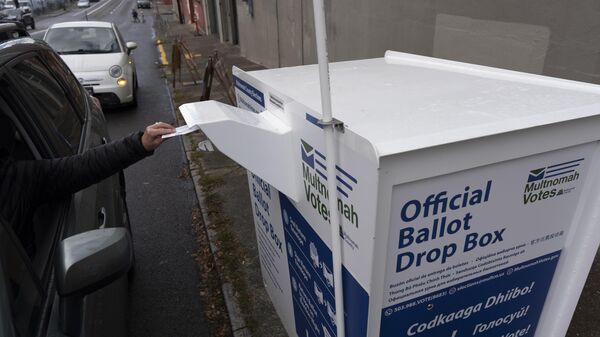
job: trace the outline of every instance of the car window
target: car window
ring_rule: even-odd
[[[50,69],[64,85],[72,100],[77,112],[82,119],[84,118],[86,109],[86,91],[82,88],[80,83],[76,79],[70,70],[59,57],[54,52],[48,51],[42,51],[42,57],[47,63]]]
[[[20,119],[21,123],[30,123],[26,125],[33,129],[33,127],[26,115],[22,113],[24,110],[24,102],[20,102],[14,92],[14,88],[11,84],[6,75],[0,75],[0,117],[5,116],[12,110],[13,115]],[[14,149],[10,155],[16,160],[31,160],[39,158],[49,157],[49,155],[42,155],[38,150],[30,151],[33,147],[33,143],[37,143],[39,148],[44,148],[47,153],[47,148],[39,137],[27,144],[23,138],[16,135],[13,143]],[[9,139],[5,134],[3,139]]]
[[[2,192],[7,194],[0,195],[0,206],[1,214],[11,221],[10,225],[33,264],[33,269],[40,278],[46,280],[48,277],[51,264],[49,260],[54,242],[62,223],[66,221],[67,204],[62,200],[55,200],[41,205],[28,203],[21,203],[20,193],[31,193],[33,192],[20,184],[28,180],[17,180],[10,184],[6,185]],[[30,126],[21,122],[18,118],[11,118],[5,113],[10,110],[15,117],[19,112],[11,107],[9,103],[0,98],[0,121],[12,120],[15,127],[13,129],[12,140],[7,142],[10,146],[4,149],[15,161],[13,165],[22,161],[42,160],[34,154],[35,148],[29,134],[20,130],[26,129]],[[24,212],[21,207],[33,207]],[[9,140],[8,135],[3,135],[5,141]],[[29,130],[29,133],[38,132]]]
[[[54,50],[60,54],[85,54],[108,53],[117,53],[121,52],[121,48],[112,29],[111,28],[91,27],[64,27],[62,28],[55,28],[49,29],[44,38],[44,39]]]
[[[66,155],[75,153],[78,149],[82,128],[82,123],[71,103],[67,97],[67,94],[42,62],[36,57],[32,57],[24,60],[15,65],[13,69],[21,80],[20,83],[30,95],[29,99],[37,103],[36,107],[42,115],[48,119],[54,132],[54,136],[59,138],[68,146],[69,150],[66,154],[60,143],[53,143],[60,155]]]
[[[0,282],[5,282],[9,298],[5,300],[9,301],[12,313],[14,326],[19,336],[31,336],[36,333],[42,312],[42,302],[44,295],[40,286],[39,281],[32,272],[30,265],[28,260],[16,239],[14,234],[4,220],[0,217],[0,263],[5,276]]]

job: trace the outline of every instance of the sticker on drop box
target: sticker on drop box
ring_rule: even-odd
[[[305,337],[336,337],[336,317],[332,254],[329,248],[285,195],[279,193],[282,219],[284,226],[292,296],[295,325],[298,336]],[[341,273],[344,286],[345,327],[347,337],[361,337],[366,336],[369,299],[367,293],[344,266]]]
[[[265,103],[264,96],[263,92],[253,86],[252,85],[236,76],[233,76],[234,85],[236,89],[236,98],[238,107],[257,113],[261,112],[265,110]]]
[[[456,337],[469,336],[492,337],[517,335],[533,337],[559,257],[581,193],[595,144],[586,144],[578,146],[496,164],[393,187],[392,207],[380,336]]]

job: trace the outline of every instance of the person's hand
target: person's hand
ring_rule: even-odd
[[[175,132],[175,128],[169,124],[162,122],[157,122],[157,123],[147,126],[141,138],[142,144],[147,151],[152,151],[159,147],[162,144],[163,140],[161,137],[162,135],[169,134]]]

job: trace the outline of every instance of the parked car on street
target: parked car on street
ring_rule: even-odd
[[[53,200],[35,210],[29,223],[25,224],[31,231],[31,236],[16,235],[14,224],[0,216],[0,335],[6,337],[127,336],[127,309],[128,282],[127,271],[132,265],[132,246],[125,195],[123,175],[117,174],[97,184],[59,200]],[[0,36],[16,37],[8,41],[0,40],[0,114],[0,135],[10,137],[16,143],[11,150],[13,158],[20,160],[52,159],[78,154],[108,141],[106,122],[100,106],[84,89],[61,58],[44,42],[23,36],[24,30],[14,23],[0,23]],[[11,123],[16,126],[16,130],[2,128]]]
[[[136,91],[138,86],[135,65],[134,61],[130,54],[133,49],[137,48],[137,44],[133,42],[125,42],[115,24],[109,22],[91,21],[75,21],[55,24],[49,27],[44,37],[45,41],[58,52],[85,88],[101,101],[103,106],[129,105],[137,105]]]
[[[29,26],[31,29],[35,29],[35,21],[29,7],[22,7],[24,8],[5,9],[0,11],[0,19],[5,20],[11,20],[21,22],[25,27]]]
[[[22,23],[9,20],[4,20],[0,19],[0,43],[10,40],[16,39],[20,37],[28,37],[30,36],[25,27]]]
[[[88,0],[79,0],[77,3],[77,7],[80,8],[85,8],[90,7],[90,1]]]
[[[136,0],[138,9],[143,8],[151,8],[151,4],[150,0]]]
[[[12,9],[16,8],[14,2],[10,0],[4,2],[0,2],[2,6],[1,7],[0,9]]]

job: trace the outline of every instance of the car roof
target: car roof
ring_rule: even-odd
[[[30,37],[23,37],[16,39],[0,42],[0,68],[6,63],[18,56],[28,52],[39,50],[45,50],[52,51],[54,50],[43,41],[34,39]]]
[[[53,25],[49,27],[49,29],[58,28],[85,27],[108,28],[112,28],[113,24],[110,22],[96,21],[72,21],[70,22],[66,22],[54,24]]]

